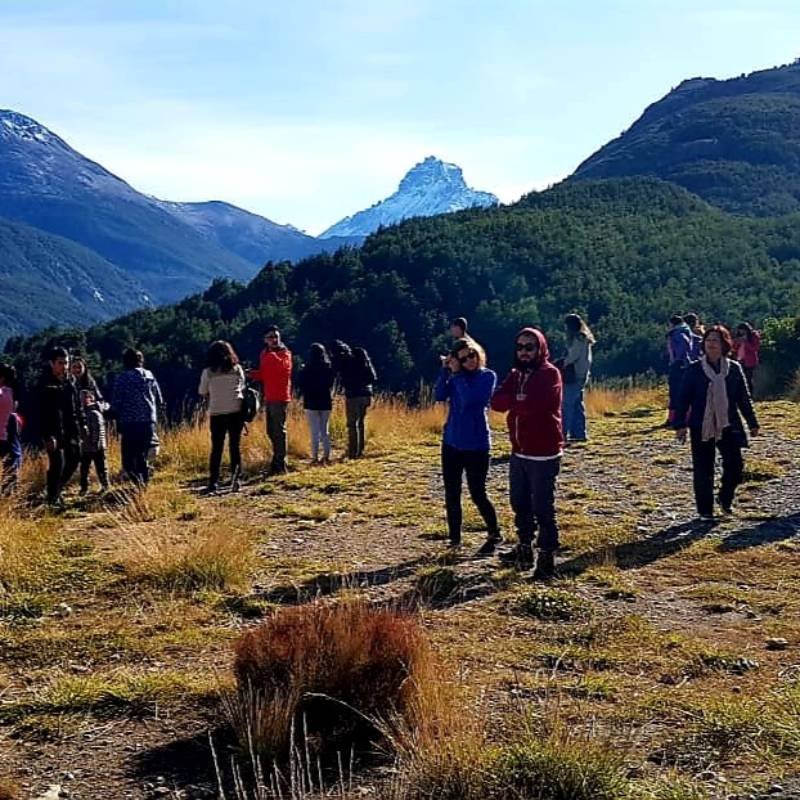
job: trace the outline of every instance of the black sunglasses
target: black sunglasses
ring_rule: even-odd
[[[532,343],[516,343],[516,351],[522,351],[533,352],[537,350],[537,345]]]
[[[469,352],[466,356],[457,358],[460,364],[465,364],[468,360],[472,359],[477,358],[477,352]]]

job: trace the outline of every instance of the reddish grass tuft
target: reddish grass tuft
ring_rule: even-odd
[[[412,617],[395,611],[374,609],[361,600],[354,600],[332,604],[317,602],[304,606],[282,609],[264,624],[244,634],[236,645],[234,669],[239,688],[235,702],[227,704],[232,723],[243,743],[251,737],[257,751],[272,758],[283,757],[290,743],[292,722],[306,728],[324,750],[333,741],[351,744],[369,728],[372,735],[376,731],[373,720],[396,714],[403,715],[415,705],[420,686],[429,673],[430,651],[422,630]]]

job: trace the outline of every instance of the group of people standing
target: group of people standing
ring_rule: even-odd
[[[490,556],[503,541],[496,511],[486,492],[490,461],[491,433],[487,410],[504,411],[512,450],[509,469],[509,492],[518,542],[514,549],[500,557],[526,569],[534,565],[534,542],[538,550],[534,579],[549,579],[554,573],[554,555],[560,543],[555,504],[555,490],[564,449],[569,442],[587,440],[584,392],[590,376],[594,336],[579,314],[566,316],[567,352],[564,358],[552,362],[547,339],[541,331],[530,326],[520,330],[515,337],[512,369],[498,386],[496,373],[487,367],[485,350],[468,334],[466,319],[458,318],[451,323],[451,332],[456,338],[449,354],[442,357],[442,367],[434,388],[434,398],[449,405],[443,436],[441,459],[450,546],[460,547],[462,520],[461,493],[464,474],[471,498],[486,524],[487,536],[477,555]]]
[[[114,381],[110,402],[106,402],[83,357],[73,356],[63,347],[54,347],[47,356],[47,363],[29,398],[34,424],[47,453],[46,500],[51,507],[63,507],[62,492],[79,469],[81,494],[88,492],[90,469],[94,466],[100,486],[105,490],[110,486],[107,459],[107,419],[113,419],[120,434],[124,477],[138,484],[146,484],[150,476],[149,454],[158,444],[156,422],[163,401],[157,381],[149,370],[143,369],[143,353],[130,349],[123,353],[123,370]],[[0,363],[0,425],[6,436],[0,439],[0,451],[3,455],[3,486],[7,491],[15,485],[22,461],[22,447],[20,436],[23,420],[19,412],[16,376],[12,367]]]
[[[212,444],[207,492],[218,492],[222,454],[226,435],[229,443],[233,490],[238,491],[241,471],[240,439],[245,422],[256,414],[254,410],[247,411],[248,397],[247,379],[260,383],[266,420],[266,427],[272,450],[272,459],[267,471],[269,476],[287,472],[288,431],[287,424],[289,405],[292,400],[293,357],[276,326],[270,326],[264,333],[264,347],[260,354],[258,367],[245,372],[231,344],[224,341],[213,342],[209,349],[206,366],[201,376],[199,394],[207,404],[210,421]],[[337,381],[344,395],[348,434],[348,457],[354,459],[363,456],[366,440],[365,420],[372,398],[377,375],[366,350],[335,340],[328,351],[322,343],[311,344],[307,361],[295,375],[295,384],[301,398],[310,430],[312,464],[328,464],[331,457],[329,422]]]
[[[464,317],[451,321],[452,347],[443,357],[434,388],[435,400],[449,404],[442,440],[441,461],[449,539],[453,547],[461,546],[463,478],[486,527],[486,540],[477,554],[490,556],[503,540],[496,511],[487,493],[491,443],[488,409],[505,413],[510,441],[509,493],[517,539],[516,548],[502,556],[527,569],[536,562],[535,577],[550,578],[559,541],[554,494],[565,448],[588,437],[584,394],[591,372],[594,335],[578,313],[565,316],[566,353],[553,361],[546,336],[537,327],[524,327],[515,336],[513,366],[501,383],[487,364],[485,350],[469,333]],[[745,323],[733,334],[721,324],[704,329],[695,315],[673,316],[666,341],[669,358],[669,422],[681,442],[690,436],[696,506],[701,519],[713,519],[716,451],[721,454],[723,473],[716,500],[723,513],[729,513],[743,473],[742,449],[748,445],[743,418],[751,436],[760,433],[751,398],[752,377],[758,362],[759,334]],[[61,506],[61,493],[79,466],[81,491],[86,493],[92,464],[102,488],[109,486],[106,422],[113,419],[120,435],[123,475],[141,486],[149,481],[151,453],[158,447],[157,420],[164,404],[160,388],[139,350],[127,349],[123,355],[123,370],[114,380],[109,401],[104,398],[84,359],[56,346],[33,393],[37,429],[48,455],[47,502]],[[244,370],[231,344],[221,340],[211,343],[198,388],[210,418],[211,446],[207,492],[218,491],[223,450],[228,439],[232,490],[239,490],[241,475],[241,438],[245,425],[255,417],[262,398],[272,450],[269,475],[287,472],[287,417],[292,395],[293,357],[276,326],[267,328],[257,368]],[[345,396],[349,458],[360,458],[365,448],[365,420],[373,395],[377,375],[367,352],[335,339],[329,348],[315,342],[294,380],[309,424],[312,464],[328,464],[331,457],[329,422],[337,384]],[[25,422],[19,412],[16,373],[12,367],[0,363],[0,456],[3,468],[2,490],[13,489],[22,459],[20,433]],[[261,383],[260,394],[248,386],[248,380]]]

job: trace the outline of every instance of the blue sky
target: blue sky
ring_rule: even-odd
[[[223,199],[314,233],[391,193],[406,170],[429,153],[462,165],[467,182],[509,201],[568,175],[579,162],[634,121],[644,108],[687,76],[727,77],[791,61],[800,54],[800,4],[795,0],[393,0],[142,0],[110,3],[105,0],[0,0],[0,106],[31,115],[141,190],[171,200]]]

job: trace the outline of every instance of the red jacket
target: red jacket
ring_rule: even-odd
[[[292,389],[291,381],[292,363],[292,353],[283,345],[280,349],[275,350],[263,349],[260,355],[259,369],[248,370],[248,377],[252,380],[259,381],[262,385],[264,402],[290,402]]]
[[[539,339],[539,358],[531,370],[523,370],[517,367],[513,368],[495,392],[491,402],[492,410],[508,412],[507,423],[512,446],[512,452],[521,455],[546,458],[559,455],[562,451],[563,435],[561,412],[562,402],[562,380],[560,372],[549,360],[549,353],[546,339],[540,331],[533,329],[525,329],[525,333],[531,333]]]

